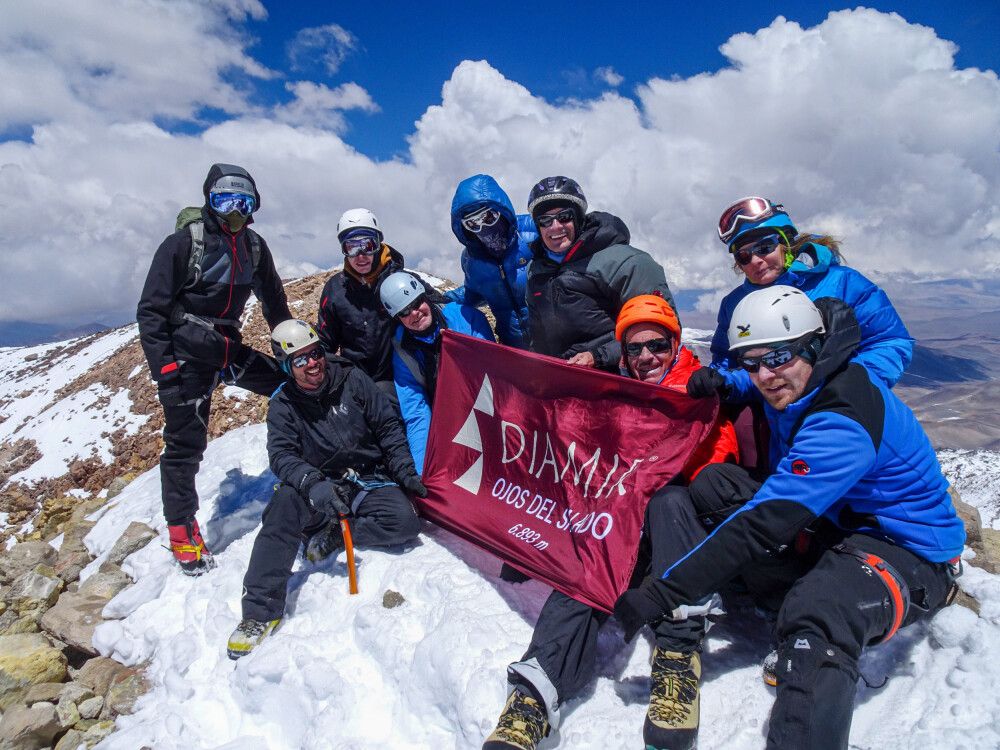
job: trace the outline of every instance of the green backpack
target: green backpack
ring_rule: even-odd
[[[189,231],[192,243],[188,263],[188,273],[185,288],[193,286],[200,281],[202,274],[202,264],[205,250],[204,229],[200,207],[185,207],[178,213],[175,224],[175,231],[180,231],[186,227]],[[248,228],[248,232],[251,244],[252,267],[255,274],[258,270],[262,252],[260,235]]]

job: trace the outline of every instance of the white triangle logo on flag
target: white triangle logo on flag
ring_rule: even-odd
[[[483,452],[481,435],[475,415],[475,410],[470,412],[465,422],[453,440],[454,443],[468,447]]]
[[[460,477],[454,481],[454,484],[464,489],[473,494],[478,494],[481,486],[483,467],[483,457],[481,454],[472,466]]]
[[[479,393],[473,408],[489,416],[494,416],[494,402],[492,385],[489,379],[488,375],[484,375],[484,379]]]

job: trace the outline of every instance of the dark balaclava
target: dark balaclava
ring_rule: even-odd
[[[509,241],[510,224],[506,217],[501,215],[493,225],[484,227],[479,232],[472,235],[483,245],[490,254],[498,258],[503,257],[506,252]]]

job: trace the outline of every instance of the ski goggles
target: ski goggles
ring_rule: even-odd
[[[341,244],[343,253],[346,257],[353,258],[362,255],[374,255],[380,245],[375,237],[364,236],[346,239]]]
[[[575,218],[575,213],[573,209],[569,208],[565,208],[554,214],[541,214],[536,217],[535,221],[539,228],[547,228],[557,221],[561,224],[567,224],[573,222]]]
[[[492,207],[486,207],[478,211],[463,218],[461,222],[464,228],[473,233],[478,233],[485,227],[494,226],[501,216],[500,211]]]
[[[624,345],[625,353],[630,357],[635,357],[639,356],[645,347],[651,354],[657,354],[670,351],[673,345],[673,341],[668,338],[655,338],[642,342],[631,342]]]
[[[740,199],[724,210],[718,222],[718,234],[721,241],[728,244],[735,234],[740,225],[746,222],[756,222],[764,220],[784,211],[783,205],[764,198],[751,196]]]
[[[216,192],[210,194],[209,198],[212,209],[218,213],[224,215],[232,213],[238,213],[244,217],[249,216],[256,209],[256,201],[254,197],[243,193],[227,192]]]
[[[782,240],[780,236],[776,234],[769,234],[752,242],[735,249],[729,250],[738,265],[743,266],[749,264],[753,256],[763,257],[768,255],[774,251],[778,246],[782,244]]]
[[[780,345],[763,354],[755,356],[740,355],[738,365],[749,373],[757,373],[762,365],[773,371],[789,363],[795,357],[807,351],[815,334],[811,332],[796,340]]]
[[[316,347],[306,352],[291,357],[291,363],[294,367],[299,368],[305,367],[312,361],[319,361],[324,359],[325,353],[322,347]]]

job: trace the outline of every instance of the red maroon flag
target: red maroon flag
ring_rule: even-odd
[[[645,508],[650,496],[679,473],[698,444],[706,437],[717,415],[716,399],[691,399],[685,394],[459,334],[445,330],[423,478],[430,494],[419,503],[423,516],[488,551],[527,574],[591,606],[610,612],[619,594],[625,589],[635,564]]]

